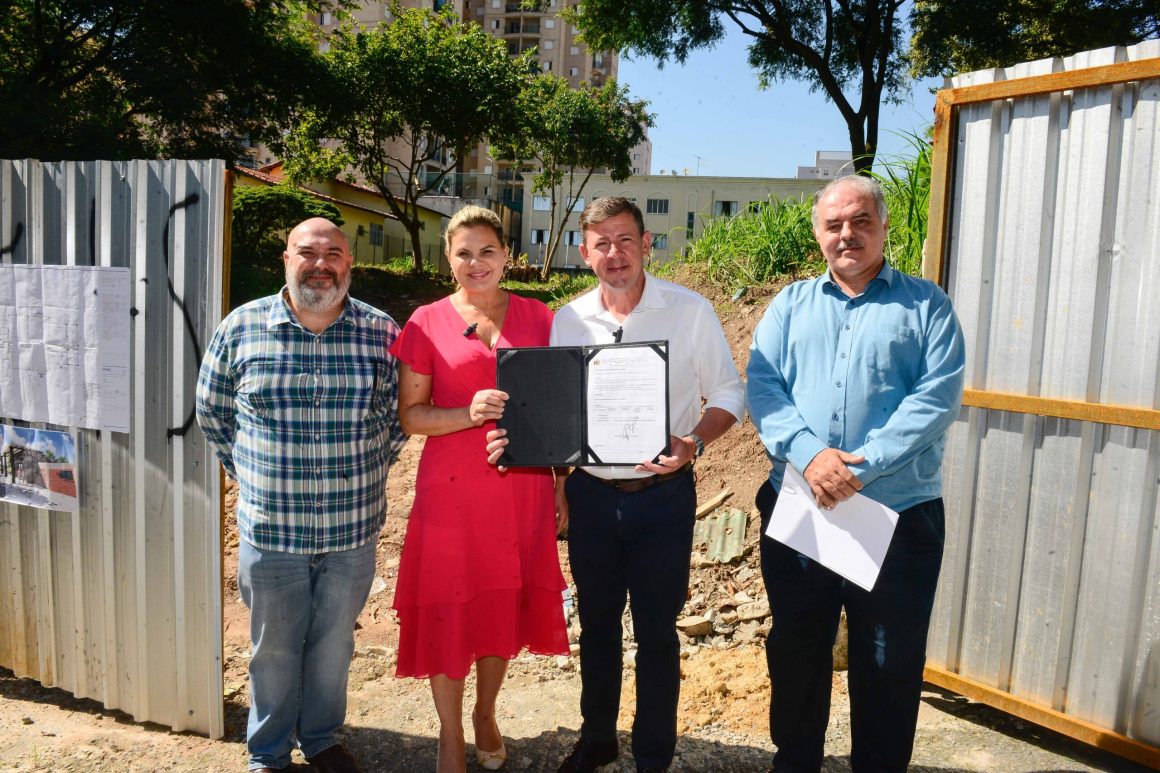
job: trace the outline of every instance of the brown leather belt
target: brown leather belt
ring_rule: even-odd
[[[664,474],[655,474],[647,477],[620,479],[606,479],[591,474],[581,467],[576,468],[575,472],[581,473],[590,479],[615,489],[621,493],[635,493],[652,487],[670,480],[692,469],[691,461],[678,469]]]

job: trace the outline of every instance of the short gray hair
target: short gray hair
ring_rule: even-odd
[[[882,188],[875,179],[863,175],[856,174],[840,177],[832,181],[816,194],[811,211],[811,223],[815,229],[818,225],[818,202],[825,196],[834,190],[846,186],[854,188],[860,193],[870,196],[874,200],[879,218],[885,223],[888,218],[888,209]]]

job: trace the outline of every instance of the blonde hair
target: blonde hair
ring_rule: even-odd
[[[501,248],[507,250],[507,243],[503,231],[503,225],[498,215],[494,212],[488,209],[474,205],[468,205],[461,209],[451,218],[444,235],[444,252],[450,256],[452,238],[460,229],[481,226],[493,228]]]

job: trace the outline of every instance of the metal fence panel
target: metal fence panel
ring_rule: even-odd
[[[0,502],[0,663],[16,673],[123,710],[137,719],[220,737],[222,733],[220,478],[217,462],[192,418],[194,385],[201,354],[220,318],[226,206],[226,174],[223,162],[150,161],[42,163],[27,160],[0,162],[0,262],[129,267],[132,283],[130,361],[131,430],[128,434],[44,425],[39,427],[72,432],[76,441],[80,510],[74,514],[50,512]]]
[[[949,433],[944,469],[949,538],[930,632],[929,663],[947,671],[1148,743],[1160,744],[1160,525],[1157,515],[1160,480],[1160,433],[1153,430],[967,406]],[[1160,273],[1160,80],[1151,79],[964,104],[957,110],[944,276],[965,330],[968,346],[966,384],[970,390],[1160,409],[1160,305],[1154,300]],[[1160,56],[1160,41],[1127,48],[1114,48],[957,77],[955,88]]]

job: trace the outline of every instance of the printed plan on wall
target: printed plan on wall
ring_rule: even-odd
[[[0,416],[27,421],[120,432],[129,432],[130,274],[127,268],[0,264]]]

